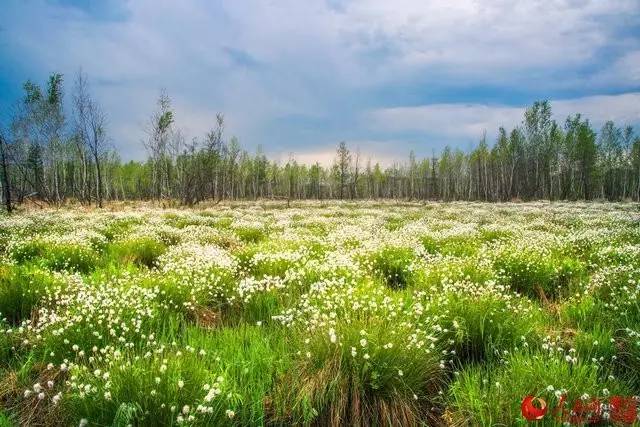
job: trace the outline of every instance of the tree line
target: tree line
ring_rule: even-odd
[[[538,101],[526,110],[521,124],[510,130],[500,127],[496,141],[489,142],[484,135],[470,152],[449,147],[429,157],[418,159],[412,151],[406,161],[383,165],[361,155],[359,150],[351,151],[345,142],[339,143],[332,165],[298,163],[292,154],[286,162],[270,161],[260,147],[253,153],[243,149],[236,137],[226,138],[224,116],[217,114],[210,130],[205,135],[188,140],[177,124],[169,96],[163,90],[145,128],[144,145],[149,156],[146,161],[123,161],[110,143],[107,116],[91,93],[86,75],[79,71],[73,81],[70,99],[70,111],[65,111],[62,74],[53,73],[43,87],[31,81],[24,82],[22,98],[16,103],[8,124],[0,128],[0,170],[2,200],[7,210],[25,201],[59,205],[69,200],[101,206],[105,200],[177,200],[184,205],[193,205],[205,200],[270,199],[354,199],[459,200],[499,201],[543,199],[558,200],[596,199],[640,201],[640,138],[631,126],[619,126],[609,120],[597,132],[588,119],[578,114],[567,117],[563,124],[553,120],[550,102]]]

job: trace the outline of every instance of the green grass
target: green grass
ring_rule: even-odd
[[[59,209],[0,216],[0,425],[80,425],[116,426],[241,425],[479,425],[530,425],[522,418],[520,404],[527,393],[540,397],[553,406],[563,393],[570,402],[589,394],[589,398],[637,394],[640,387],[640,239],[636,204],[535,204],[328,202],[287,205],[264,202],[258,205],[237,203],[193,210],[147,208],[115,212]],[[535,425],[558,425],[550,414]]]
[[[419,273],[414,270],[413,265],[415,258],[413,250],[407,248],[391,247],[387,247],[375,253],[374,253],[366,260],[374,274],[378,277],[391,289],[402,289],[412,284],[417,280]]]
[[[108,249],[109,255],[115,263],[123,264],[132,263],[136,265],[151,268],[155,267],[158,259],[166,250],[166,245],[151,238],[138,238],[135,239],[120,241],[112,243]]]
[[[26,263],[31,262],[36,263],[46,268],[56,271],[61,271],[65,270],[86,273],[92,270],[98,262],[98,256],[91,248],[65,243],[50,243],[39,240],[30,240],[16,247],[11,255],[13,259],[19,263]]]
[[[52,292],[55,286],[61,286],[60,282],[47,270],[34,265],[24,265],[20,266],[0,266],[0,318],[13,324],[18,324],[24,320],[29,319],[33,311],[44,297],[50,292]]]
[[[552,407],[557,406],[559,398],[554,391],[562,388],[561,394],[565,394],[570,406],[584,395],[603,399],[608,396],[618,394],[628,396],[632,394],[632,389],[622,383],[608,378],[607,371],[588,361],[580,359],[576,363],[566,362],[564,354],[527,352],[518,352],[508,356],[502,366],[490,367],[471,366],[462,370],[457,376],[450,389],[450,395],[455,418],[479,425],[494,425],[498,424],[519,425],[529,425],[522,416],[520,406],[523,396],[530,395],[543,398]],[[550,412],[542,425],[557,425]]]

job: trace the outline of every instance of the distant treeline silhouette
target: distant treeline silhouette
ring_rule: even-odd
[[[144,144],[149,155],[147,160],[123,162],[109,143],[108,117],[90,93],[86,76],[79,71],[72,87],[69,113],[64,110],[63,75],[52,74],[44,88],[28,80],[23,86],[24,94],[11,113],[11,120],[0,132],[0,177],[2,181],[2,199],[7,210],[28,198],[59,205],[70,199],[101,205],[104,200],[132,200],[171,199],[189,205],[204,201],[268,198],[289,199],[360,199],[383,198],[419,200],[468,200],[495,201],[543,199],[575,199],[640,200],[640,138],[631,126],[619,126],[609,120],[597,132],[588,119],[576,114],[559,123],[553,119],[549,101],[536,102],[526,110],[521,125],[510,130],[499,128],[497,140],[488,142],[484,136],[470,152],[448,147],[431,157],[419,159],[411,151],[406,161],[384,166],[350,149],[345,142],[339,143],[332,166],[298,163],[293,155],[286,163],[269,160],[260,148],[253,154],[243,150],[237,138],[225,138],[223,114],[216,115],[211,131],[188,142],[176,123],[169,96],[163,91],[145,129]]]

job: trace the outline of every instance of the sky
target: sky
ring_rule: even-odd
[[[300,161],[329,163],[340,140],[364,156],[387,162],[406,158],[412,149],[420,158],[449,145],[468,150],[484,135],[493,141],[499,126],[511,128],[520,124],[524,109],[536,100],[550,99],[556,120],[563,122],[569,114],[582,113],[598,128],[607,120],[640,127],[640,0],[482,0],[209,0],[100,0],[3,0],[0,17],[0,117],[6,117],[21,96],[23,81],[30,79],[43,85],[51,72],[63,73],[67,96],[80,67],[89,77],[90,89],[107,114],[109,139],[124,160],[145,158],[145,129],[162,88],[172,99],[176,124],[187,138],[201,137],[214,125],[216,111],[225,115],[227,137],[235,135],[249,152],[261,147],[271,157],[285,160],[291,153]]]

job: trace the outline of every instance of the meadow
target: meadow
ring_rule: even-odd
[[[528,425],[520,410],[524,395],[542,397],[550,407],[640,393],[640,209],[636,203],[449,203],[299,202],[287,207],[282,203],[242,203],[197,209],[163,209],[142,204],[98,210],[78,208],[31,210],[0,218],[0,426],[328,425],[371,426],[394,425]],[[535,425],[554,425],[561,422],[549,415]]]

